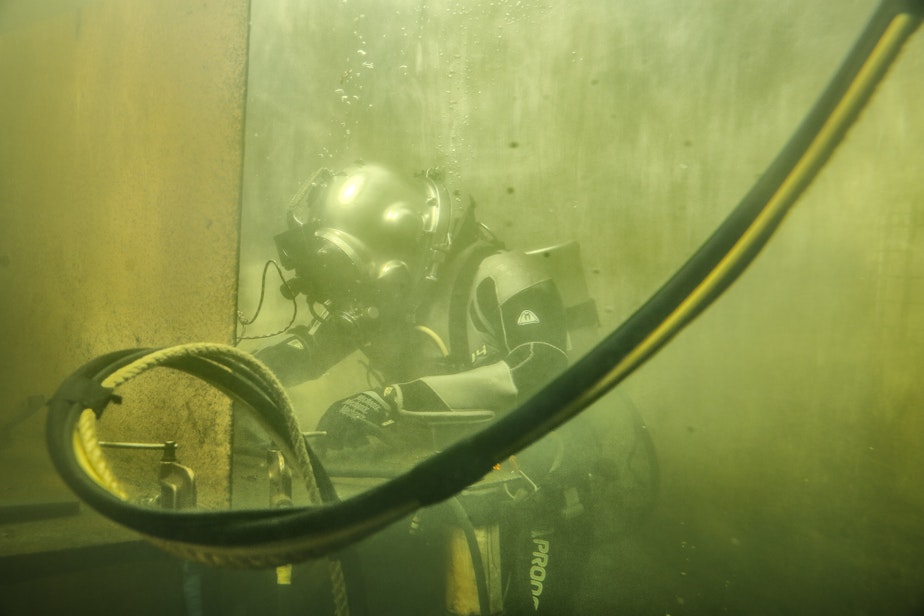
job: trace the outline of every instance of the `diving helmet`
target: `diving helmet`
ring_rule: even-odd
[[[292,199],[288,214],[288,230],[275,238],[281,266],[296,273],[290,288],[306,295],[311,303],[323,304],[330,313],[352,322],[392,318],[414,308],[414,300],[423,281],[438,277],[439,265],[451,246],[451,199],[438,174],[432,170],[416,176],[404,175],[382,165],[361,163],[337,172],[327,169],[320,169]]]

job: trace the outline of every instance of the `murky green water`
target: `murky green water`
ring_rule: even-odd
[[[444,166],[454,184],[476,196],[480,217],[511,245],[529,249],[569,238],[580,241],[589,283],[606,331],[619,324],[682,263],[736,203],[796,127],[876,7],[871,1],[826,5],[663,1],[646,3],[404,2],[300,6],[300,2],[253,7],[243,239],[241,305],[253,305],[259,263],[270,254],[267,241],[298,181],[317,166],[342,164],[358,157],[392,162],[409,169]],[[919,388],[912,384],[921,359],[914,342],[923,330],[916,307],[921,189],[908,162],[918,156],[924,119],[913,106],[924,49],[913,39],[840,149],[750,271],[703,317],[621,387],[640,409],[657,448],[663,478],[658,506],[640,533],[588,548],[586,582],[572,591],[583,613],[711,614],[834,613],[914,613],[922,609],[921,513]],[[346,392],[335,382],[317,390],[333,399]]]
[[[923,190],[916,163],[924,154],[924,116],[919,109],[924,33],[918,32],[908,43],[854,126],[756,261],[712,307],[602,401],[567,426],[569,447],[557,452],[593,476],[560,525],[551,544],[549,572],[527,569],[507,592],[544,577],[563,614],[918,614],[924,612],[923,391],[917,374],[924,363]],[[474,197],[479,218],[512,248],[529,250],[575,239],[581,247],[583,275],[600,314],[599,338],[621,325],[709,237],[787,141],[835,71],[877,6],[869,0],[822,3],[713,0],[708,2],[593,0],[562,4],[524,1],[282,0],[251,3],[246,83],[239,241],[239,280],[216,278],[220,294],[249,316],[256,310],[264,262],[277,256],[272,237],[284,229],[289,199],[318,167],[341,167],[357,159],[386,162],[408,172],[442,167],[448,187]],[[330,597],[324,563],[299,564],[288,586],[272,570],[253,572],[201,568],[141,548],[130,554],[98,551],[47,579],[12,575],[0,607],[17,613],[45,587],[49,595],[86,597],[80,574],[104,581],[98,612],[116,613],[137,593],[139,606],[195,614],[328,613]],[[372,614],[441,614],[445,603],[445,526],[458,522],[444,505],[398,523],[359,546],[363,576],[347,579]],[[369,371],[354,354],[320,379],[290,390],[303,430],[311,430],[331,402],[367,388]],[[148,195],[151,203],[174,204],[186,199],[187,164],[172,141],[149,134],[152,149],[119,197],[168,176],[177,188]],[[232,441],[238,448],[232,482],[234,507],[261,506],[268,496],[267,462],[244,420],[236,420]],[[514,532],[536,530],[506,487],[490,487],[480,527],[502,518]],[[0,9],[0,36],[40,26],[56,14],[99,3],[78,3],[36,14],[14,4]],[[260,317],[245,333],[274,332],[287,324],[292,310],[271,278]],[[163,320],[132,335],[146,343],[209,330],[194,321]],[[186,231],[194,253],[238,250],[217,231]],[[185,407],[200,446],[225,429]],[[141,484],[153,478],[134,454],[118,453],[112,459]],[[109,127],[148,126],[142,114],[114,104]],[[151,246],[169,245],[176,215],[143,234]],[[206,472],[208,506],[223,506],[226,486]],[[117,288],[140,266],[129,256],[107,280]],[[185,75],[179,93],[207,91],[216,85]],[[0,246],[0,277],[17,267],[16,253]],[[173,277],[163,291],[195,312]],[[113,437],[155,441],[169,436],[114,430]],[[83,347],[94,348],[95,333],[68,326]],[[354,476],[338,487],[352,494],[372,485]],[[567,561],[567,587],[555,586],[557,558]],[[234,179],[241,170],[229,159],[212,162]],[[11,544],[32,530],[0,526]],[[77,118],[90,100],[88,85],[72,106]],[[191,131],[212,116],[197,112],[185,120]],[[519,554],[519,544],[501,562],[505,575]],[[11,477],[33,462],[10,458]],[[190,96],[189,108],[209,107],[207,99]],[[412,463],[388,459],[390,471]],[[194,203],[183,210],[199,225]],[[20,194],[0,182],[0,195]],[[546,491],[568,494],[569,484]],[[176,114],[153,124],[170,126]]]

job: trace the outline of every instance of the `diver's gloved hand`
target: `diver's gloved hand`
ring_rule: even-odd
[[[318,430],[326,432],[327,436],[325,440],[326,445],[333,448],[354,447],[365,444],[370,437],[387,440],[386,430],[394,424],[398,407],[394,388],[387,387],[383,390],[371,390],[359,393],[338,401],[329,407],[322,416],[317,426]]]

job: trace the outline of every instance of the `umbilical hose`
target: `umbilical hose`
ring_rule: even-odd
[[[321,483],[323,475],[292,424],[291,406],[275,378],[254,358],[220,345],[195,345],[159,351],[135,350],[118,352],[93,360],[65,381],[49,405],[47,443],[57,469],[73,490],[99,512],[149,537],[168,550],[200,562],[246,566],[274,566],[325,555],[367,536],[421,507],[443,501],[485,476],[495,464],[534,442],[588,407],[647,360],[730,286],[764,246],[794,202],[826,162],[872,94],[906,40],[918,27],[924,8],[922,0],[889,0],[882,2],[833,79],[785,148],[724,222],[679,271],[629,319],[541,391],[508,414],[393,479],[344,501],[321,504],[315,489],[313,505],[289,509],[212,512],[166,512],[127,503],[93,446],[92,419],[104,410],[120,380],[146,366],[163,365],[193,374],[251,407],[297,463],[309,483]]]

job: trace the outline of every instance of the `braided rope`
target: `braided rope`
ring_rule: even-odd
[[[96,428],[96,415],[92,409],[85,409],[79,417],[74,438],[75,450],[81,462],[81,466],[90,471],[91,478],[104,488],[124,501],[128,499],[127,493],[112,471],[103,452],[102,448],[99,444]]]
[[[152,352],[109,375],[101,384],[105,388],[115,389],[151,369],[178,358],[192,357],[216,360],[224,357],[233,359],[251,370],[268,385],[270,398],[283,413],[288,439],[300,470],[304,478],[309,500],[313,504],[319,504],[322,500],[312,464],[289,396],[277,377],[261,362],[249,354],[227,345],[212,343],[197,343],[170,347]],[[174,542],[148,537],[150,541],[165,550],[188,560],[216,566],[263,567],[284,565],[297,560],[300,555],[295,551],[282,548],[271,553],[249,554],[246,548],[225,550]],[[98,442],[95,426],[96,415],[88,408],[79,419],[75,441],[82,465],[98,483],[122,499],[127,499],[126,494],[108,465]],[[340,560],[330,558],[328,564],[336,615],[347,616],[349,612],[345,578]]]
[[[289,433],[287,437],[296,458],[296,462],[304,478],[309,500],[313,504],[318,504],[322,501],[315,477],[314,469],[308,454],[292,404],[285,389],[276,376],[261,362],[251,355],[231,346],[214,343],[194,343],[161,349],[148,354],[113,373],[102,382],[103,387],[114,389],[147,371],[174,359],[185,357],[193,357],[211,359],[226,357],[236,360],[252,370],[268,384],[273,401],[283,413],[286,427]]]
[[[331,557],[328,561],[328,567],[332,585],[332,592],[335,609],[335,613],[339,616],[347,616],[349,613],[349,607],[346,589],[346,584],[341,561]]]

